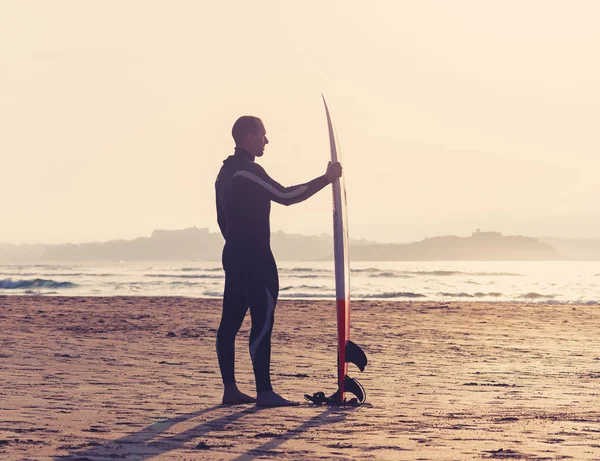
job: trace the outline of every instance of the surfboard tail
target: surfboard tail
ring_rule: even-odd
[[[337,312],[338,344],[338,389],[340,403],[344,401],[346,388],[346,383],[348,371],[348,364],[351,363],[355,364],[361,372],[365,370],[368,360],[364,351],[355,343],[349,339],[350,312],[348,303],[343,299],[337,299]]]
[[[347,303],[345,299],[337,299],[336,305],[337,311],[338,344],[338,389],[340,403],[344,400],[345,376],[347,375],[348,367],[346,360],[346,350],[349,339],[349,303]]]

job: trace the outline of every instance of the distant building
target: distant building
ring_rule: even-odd
[[[504,236],[499,232],[483,232],[479,230],[481,229],[476,229],[476,231],[472,233],[472,237],[483,238],[500,238]]]

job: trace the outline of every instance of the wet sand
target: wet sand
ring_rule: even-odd
[[[307,460],[329,459],[386,460],[553,459],[600,460],[600,306],[480,303],[353,302],[352,339],[363,347],[370,359],[366,372],[350,371],[367,389],[367,404],[358,408],[327,408],[306,404],[291,408],[257,409],[254,405],[220,406],[221,384],[215,353],[215,335],[220,317],[220,301],[187,298],[127,297],[98,298],[0,296],[0,460],[199,459],[249,460],[256,459]],[[304,393],[335,391],[335,315],[332,301],[279,301],[273,341],[272,377],[275,389],[287,397],[301,401]],[[247,345],[250,321],[248,316],[237,342],[237,380],[243,390],[254,391]]]

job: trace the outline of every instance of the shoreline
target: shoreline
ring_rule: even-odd
[[[600,305],[600,301],[570,301],[550,300],[543,298],[538,300],[534,299],[492,300],[477,299],[477,297],[469,298],[465,300],[456,298],[439,300],[432,299],[428,300],[417,297],[413,299],[409,297],[402,299],[384,298],[351,298],[352,305],[357,304],[382,303],[401,304],[468,304],[533,305],[564,306],[595,306]],[[121,299],[185,299],[203,301],[221,301],[222,297],[191,296],[183,295],[143,295],[139,294],[123,295],[76,295],[54,294],[11,294],[1,293],[0,298],[0,307],[3,298],[46,298],[51,299],[55,298],[76,299],[86,298],[95,299],[113,299],[117,301]],[[335,304],[335,296],[327,298],[323,297],[290,297],[280,296],[277,301],[278,305],[282,302],[310,302]]]
[[[370,362],[363,374],[352,368],[349,374],[364,384],[368,403],[356,409],[305,406],[258,410],[254,405],[220,406],[221,383],[214,350],[216,329],[220,319],[220,299],[124,296],[120,297],[0,296],[0,457],[11,461],[27,458],[58,460],[125,458],[249,460],[267,458],[288,460],[323,459],[366,459],[385,460],[502,458],[533,459],[600,459],[600,412],[598,408],[600,369],[600,317],[596,306],[516,303],[477,302],[387,301],[356,301],[352,315],[351,339],[364,348]],[[278,302],[273,337],[272,377],[275,390],[300,402],[304,393],[335,391],[336,326],[334,305],[330,301],[298,300]],[[237,339],[236,377],[242,390],[253,392],[253,378],[247,349],[250,322],[247,316]]]

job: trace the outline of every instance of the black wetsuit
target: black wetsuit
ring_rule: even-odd
[[[235,152],[224,161],[216,182],[216,200],[218,223],[226,242],[223,251],[223,267],[226,274],[222,317],[217,336],[217,354],[224,385],[234,383],[235,338],[249,307],[252,323],[250,339],[250,351],[256,381],[257,393],[272,390],[270,378],[271,335],[279,286],[277,268],[270,247],[270,214],[271,200],[287,206],[307,199],[330,183],[324,175],[305,184],[289,187],[284,187],[269,177],[263,168],[254,162],[254,156],[243,149],[236,148]]]

